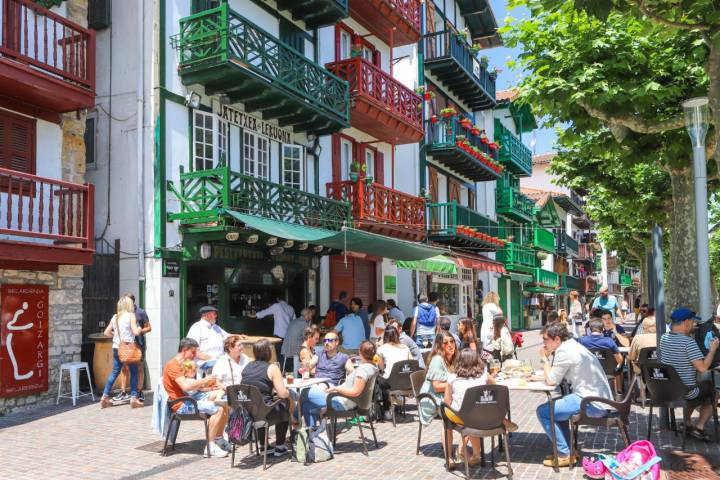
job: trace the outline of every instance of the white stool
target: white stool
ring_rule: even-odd
[[[77,398],[90,395],[94,402],[94,393],[92,388],[92,384],[89,372],[89,367],[87,362],[69,362],[67,363],[61,363],[58,384],[58,394],[56,404],[59,404],[60,398],[71,398],[75,407]],[[79,389],[80,369],[85,369],[90,387],[90,393],[80,393]],[[67,371],[69,375],[71,383],[71,393],[65,394],[62,393],[62,386],[63,372]]]

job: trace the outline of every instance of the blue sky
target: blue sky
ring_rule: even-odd
[[[482,52],[489,57],[490,66],[497,66],[503,70],[499,75],[497,81],[497,89],[501,90],[513,87],[519,83],[521,72],[511,70],[507,64],[508,60],[517,58],[522,50],[503,47],[499,47]],[[517,8],[508,13],[507,0],[491,0],[492,7],[499,26],[503,26],[508,15],[514,18],[524,18],[529,16],[529,12],[524,8]],[[535,131],[536,143],[533,149],[536,154],[544,153],[554,151],[555,134],[552,129],[539,129]],[[529,146],[532,139],[532,135],[524,135],[523,138],[524,143]]]

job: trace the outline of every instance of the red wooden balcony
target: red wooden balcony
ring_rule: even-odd
[[[95,99],[95,33],[72,22],[29,0],[0,0],[0,11],[2,15],[2,33],[0,37],[0,91],[5,98],[3,104],[15,110],[57,122],[57,114],[92,107]]]
[[[377,139],[392,144],[404,144],[417,142],[424,136],[421,106],[423,101],[421,97],[385,72],[360,57],[356,57],[325,65],[330,71],[349,82],[352,109],[351,114],[351,125],[371,135]]]
[[[351,203],[353,217],[356,227],[385,235],[417,241],[424,239],[426,231],[425,218],[425,200],[421,198],[375,183],[368,184],[361,179],[356,181],[349,181],[331,182],[326,184],[327,196],[336,200]]]
[[[357,21],[385,43],[394,46],[400,46],[418,42],[421,34],[420,9],[420,0],[350,0],[349,5],[351,17]]]
[[[94,186],[89,184],[81,185],[0,168],[0,268],[27,268],[29,264],[36,269],[51,270],[57,269],[57,264],[91,264],[94,251]]]

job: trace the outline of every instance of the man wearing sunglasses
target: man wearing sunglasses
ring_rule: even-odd
[[[583,398],[593,396],[613,400],[612,393],[603,368],[597,358],[588,350],[573,339],[572,335],[563,323],[553,323],[545,326],[542,331],[543,343],[540,352],[541,359],[544,363],[544,375],[533,375],[532,381],[542,381],[551,386],[557,386],[565,379],[571,386],[571,393],[554,401],[554,426],[550,421],[550,403],[544,403],[537,408],[537,416],[548,437],[552,439],[551,428],[555,430],[560,467],[567,467],[575,460],[570,458],[569,437],[569,418],[580,412],[580,406]],[[587,414],[592,417],[602,417],[608,414],[605,405],[596,402],[587,405]],[[544,460],[544,466],[552,466],[552,456]]]
[[[335,386],[343,382],[347,373],[352,372],[354,367],[348,355],[339,351],[340,343],[340,338],[339,333],[335,330],[328,331],[323,340],[323,351],[318,358],[318,363],[316,367],[316,377],[321,378],[329,378],[328,382],[331,386]]]

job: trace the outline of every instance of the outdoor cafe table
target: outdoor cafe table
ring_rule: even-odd
[[[554,425],[555,421],[554,406],[554,399],[551,393],[556,392],[557,386],[549,386],[543,382],[535,381],[522,381],[521,379],[509,378],[511,379],[497,380],[495,384],[506,386],[509,390],[537,392],[540,393],[545,393],[548,399],[551,429],[550,428],[553,453],[553,470],[559,472],[558,462],[559,463],[558,457],[557,442],[556,434]]]
[[[297,398],[299,417],[299,423],[300,427],[303,427],[304,419],[302,414],[301,403],[301,398],[302,390],[321,383],[325,383],[329,381],[329,379],[320,377],[316,378],[300,379],[296,378],[291,384],[287,383],[287,379],[284,380],[286,388],[290,390],[297,390]]]

